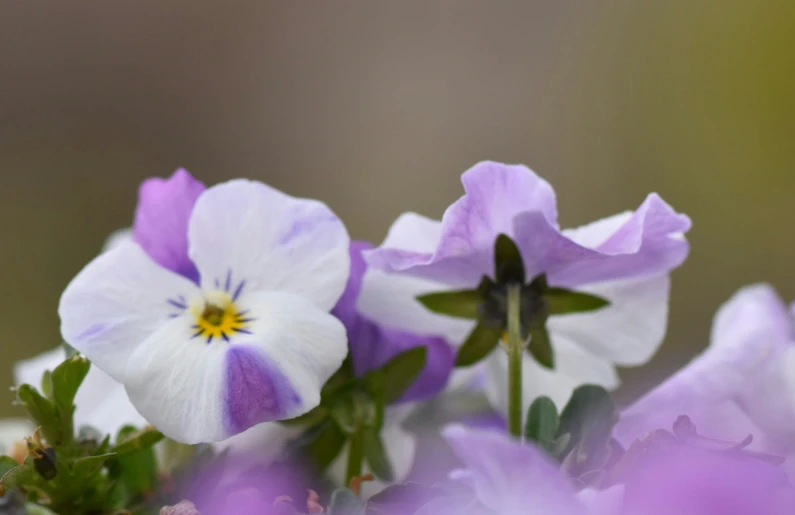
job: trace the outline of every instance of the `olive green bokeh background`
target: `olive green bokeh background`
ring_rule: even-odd
[[[731,0],[562,1],[443,1],[213,2],[207,1],[17,2],[0,0],[0,256],[3,380],[9,383],[12,363],[58,344],[57,300],[70,278],[98,252],[107,234],[130,223],[140,180],[184,166],[208,184],[243,175],[265,181],[292,194],[323,199],[346,221],[353,236],[380,241],[392,220],[406,209],[437,217],[461,193],[458,175],[480,159],[527,163],[556,186],[562,224],[569,227],[639,205],[651,190],[694,219],[691,258],[674,276],[669,336],[652,364],[625,373],[624,401],[696,354],[707,342],[713,312],[739,286],[763,279],[774,283],[785,297],[795,297],[795,240],[792,235],[795,152],[795,6],[792,2]],[[10,393],[0,396],[0,415],[12,414]]]

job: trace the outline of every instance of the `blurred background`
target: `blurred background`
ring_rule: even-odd
[[[174,1],[58,2],[0,0],[0,278],[0,319],[3,381],[9,385],[12,363],[60,343],[56,306],[65,284],[98,252],[110,231],[130,225],[139,182],[152,175],[166,176],[182,165],[208,184],[239,176],[262,180],[295,195],[322,198],[345,220],[353,236],[379,242],[396,216],[409,209],[435,218],[462,193],[459,175],[482,159],[525,163],[548,179],[557,189],[562,226],[574,226],[636,206],[653,190],[694,219],[691,258],[674,276],[669,337],[650,365],[623,373],[625,384],[618,397],[628,401],[706,346],[713,312],[742,284],[770,280],[787,299],[795,296],[795,242],[790,225],[795,191],[795,2],[730,0],[556,1],[398,0],[379,2]],[[20,414],[10,406],[11,393],[0,395],[0,415]]]

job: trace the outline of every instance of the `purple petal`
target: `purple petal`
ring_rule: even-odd
[[[361,290],[362,279],[367,267],[362,256],[363,252],[373,247],[370,243],[355,240],[351,245],[351,271],[345,291],[332,312],[345,325],[348,335],[350,350],[356,375],[362,375],[387,363],[391,358],[414,347],[423,346],[427,348],[426,363],[425,367],[416,381],[404,394],[398,402],[428,398],[440,392],[445,386],[453,367],[455,357],[453,349],[441,338],[418,335],[380,326],[360,315],[356,308],[357,299]]]
[[[478,499],[486,506],[503,515],[537,514],[564,515],[582,515],[583,507],[576,498],[572,486],[556,465],[552,463],[535,447],[523,444],[500,432],[467,429],[461,426],[455,425],[443,429],[443,436],[466,468],[467,476],[473,481]]]
[[[715,318],[710,346],[683,368],[642,397],[625,411],[615,430],[615,436],[625,443],[634,440],[643,432],[668,426],[679,415],[686,414],[692,418],[703,434],[727,440],[741,439],[752,432],[758,442],[763,441],[760,427],[767,436],[791,439],[791,428],[795,420],[795,412],[786,396],[779,393],[787,389],[784,379],[787,373],[783,356],[792,346],[787,308],[773,289],[766,285],[755,285],[742,289],[721,307]],[[766,402],[757,402],[762,397]]]
[[[679,266],[689,254],[689,245],[682,235],[689,229],[691,224],[688,217],[677,213],[656,194],[651,194],[638,209],[626,222],[616,229],[599,245],[593,248],[578,243],[551,227],[536,213],[530,212],[521,214],[514,220],[516,239],[525,260],[529,277],[546,271],[551,284],[573,287],[579,285],[610,280],[634,278],[664,274]]]
[[[224,394],[224,422],[229,435],[237,434],[261,422],[280,419],[301,401],[287,379],[277,367],[267,362],[256,349],[241,345],[232,345],[226,353],[226,380]]]
[[[466,194],[448,208],[442,221],[441,234],[434,251],[420,250],[402,246],[398,248],[383,247],[368,253],[367,259],[371,266],[390,272],[403,273],[444,283],[452,287],[472,287],[485,275],[493,275],[493,244],[499,234],[504,233],[514,238],[522,251],[528,278],[546,272],[551,284],[570,287],[609,280],[626,279],[664,274],[681,264],[689,253],[689,246],[683,235],[690,227],[689,217],[677,213],[656,194],[651,194],[633,215],[612,217],[564,234],[557,226],[554,193],[549,185],[526,167],[481,163],[465,173],[463,178]]]
[[[467,287],[477,283],[484,274],[491,274],[493,270],[493,245],[498,233],[513,234],[513,218],[520,213],[530,211],[537,214],[551,227],[557,228],[557,212],[554,192],[549,184],[523,165],[508,165],[492,162],[480,162],[462,175],[465,194],[447,209],[442,220],[442,234],[434,253],[420,252],[403,249],[381,248],[368,255],[368,261],[371,265],[386,271],[411,271],[412,275],[441,281],[454,286]]]
[[[371,370],[379,368],[397,355],[414,347],[425,346],[427,351],[425,367],[415,382],[404,394],[398,402],[426,399],[439,393],[446,385],[453,368],[455,359],[454,349],[441,338],[422,336],[381,327],[368,320],[361,318],[354,326],[348,326],[349,344],[356,375],[362,375]]]
[[[147,253],[153,260],[165,268],[184,276],[198,284],[199,275],[195,266],[188,256],[188,224],[195,202],[205,189],[204,184],[196,180],[185,169],[178,169],[169,179],[151,178],[143,182],[139,189],[139,198],[133,226],[133,238]]]
[[[786,477],[782,470],[760,460],[689,450],[656,455],[645,460],[628,475],[625,492],[623,513],[641,513],[645,515],[667,515],[671,514],[694,515],[764,515],[792,513],[794,506],[782,496]],[[785,511],[782,501],[788,505]]]
[[[350,248],[351,268],[345,290],[332,311],[335,316],[341,320],[346,327],[350,327],[357,323],[360,317],[357,311],[356,306],[357,300],[361,291],[363,275],[368,267],[363,258],[362,253],[372,248],[370,243],[363,241],[351,241]]]

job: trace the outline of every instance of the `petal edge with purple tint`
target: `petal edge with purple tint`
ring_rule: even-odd
[[[205,185],[191,176],[190,172],[179,168],[169,179],[151,178],[144,181],[139,188],[139,197],[133,225],[133,238],[147,253],[158,264],[191,280],[198,283],[199,275],[195,266],[188,256],[188,224],[195,202],[205,189]]]

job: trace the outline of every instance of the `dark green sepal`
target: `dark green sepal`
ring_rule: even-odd
[[[490,326],[480,322],[473,329],[463,344],[459,349],[456,358],[455,367],[465,367],[473,365],[481,360],[491,352],[498,344],[504,330],[499,327]]]
[[[494,246],[495,280],[497,284],[504,285],[510,283],[516,283],[522,285],[525,283],[525,272],[524,263],[519,249],[515,242],[508,236],[504,234],[500,234],[496,239]]]
[[[553,370],[555,366],[554,352],[549,333],[546,327],[542,326],[531,330],[529,343],[527,347],[528,352],[532,355],[536,362],[548,369]]]
[[[550,287],[543,293],[543,299],[547,302],[550,315],[563,315],[567,314],[588,312],[598,310],[610,305],[609,301],[601,297],[586,293],[555,287]]]

